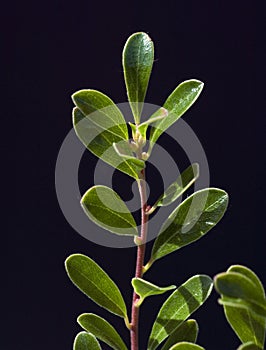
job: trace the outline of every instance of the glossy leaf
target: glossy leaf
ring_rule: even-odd
[[[148,344],[148,350],[153,350],[157,348],[164,339],[165,339],[191,315],[196,310],[201,306],[211,293],[212,287],[212,281],[210,277],[203,275],[196,275],[191,278],[170,295],[170,296],[162,306],[153,325]]]
[[[191,343],[187,342],[181,342],[177,344],[176,344],[169,349],[170,350],[204,350],[204,348],[196,344]]]
[[[177,343],[184,341],[194,343],[196,342],[198,334],[198,325],[196,321],[192,319],[183,323],[174,331],[172,333],[167,340],[161,350],[169,350],[171,346],[175,345]]]
[[[154,50],[153,43],[149,37],[146,33],[139,32],[134,34],[130,36],[125,45],[123,52],[123,63],[124,75],[127,91],[128,99],[130,103],[132,111],[136,124],[139,124],[144,101],[148,85],[153,64],[154,56]]]
[[[170,215],[161,228],[158,236],[153,246],[150,262],[147,264],[146,269],[156,260],[189,244],[197,240],[203,236],[218,223],[224,214],[228,204],[228,196],[225,191],[215,188],[209,188],[194,193],[179,205]]]
[[[139,173],[145,165],[142,161],[137,162],[121,158],[116,152],[113,147],[113,143],[118,143],[122,141],[128,142],[127,128],[125,131],[124,126],[120,128],[116,125],[112,125],[113,121],[108,121],[112,126],[106,129],[103,125],[97,124],[93,121],[102,112],[97,110],[86,116],[77,107],[73,109],[73,121],[74,129],[78,137],[85,146],[94,154],[108,164],[132,177],[136,179],[139,177]],[[108,104],[104,109],[110,110]]]
[[[252,315],[255,314],[254,316],[258,316],[264,318],[266,321],[266,303],[257,303],[247,300],[235,298],[230,298],[223,296],[222,298],[218,300],[219,303],[224,306],[231,306],[235,308],[239,308],[248,309]]]
[[[141,305],[145,298],[149,296],[162,294],[168,291],[177,288],[175,287],[177,286],[173,285],[166,287],[159,287],[143,279],[139,278],[133,278],[132,281],[132,285],[134,289],[134,290],[140,297],[140,301],[139,299],[138,305]]]
[[[243,344],[240,346],[239,346],[237,350],[261,350],[261,348],[256,345],[256,344],[252,342],[248,342],[248,343]]]
[[[84,332],[80,332],[76,337],[74,341],[73,350],[101,350],[100,344],[99,343],[94,335],[90,333]]]
[[[117,193],[110,188],[105,186],[92,186],[83,196],[81,200],[81,205],[85,212],[93,222],[102,227],[114,233],[121,235],[138,235],[137,225],[132,215],[126,205],[118,195]]]
[[[165,206],[169,205],[175,201],[178,198],[194,183],[199,176],[199,164],[195,163],[190,166],[179,176],[175,182],[173,182],[159,198],[155,204],[153,206],[149,212],[150,213],[151,213],[159,206]]]
[[[95,337],[104,342],[108,345],[113,349],[118,350],[127,350],[127,348],[120,336],[111,324],[104,319],[92,313],[84,314],[79,316],[77,320],[81,327],[87,331],[92,333]]]
[[[168,116],[154,124],[151,130],[150,135],[150,150],[156,142],[160,135],[165,131],[181,117],[193,104],[199,96],[202,90],[204,85],[201,81],[195,80],[189,80],[185,81],[178,86],[166,100],[163,106],[168,112]],[[150,117],[153,118],[153,115]]]
[[[127,318],[126,306],[122,296],[117,286],[98,264],[88,257],[81,254],[73,254],[67,258],[65,264],[67,273],[72,282],[84,293],[95,302],[111,312],[123,318]]]

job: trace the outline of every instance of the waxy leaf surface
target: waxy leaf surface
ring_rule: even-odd
[[[177,343],[185,341],[187,342],[194,343],[196,342],[199,328],[197,323],[195,320],[191,319],[183,323],[174,331],[172,333],[167,340],[161,349],[162,350],[168,350],[174,345]]]
[[[104,186],[92,186],[84,195],[81,200],[81,205],[85,212],[93,222],[102,227],[114,233],[121,235],[138,235],[137,225],[132,215],[124,202],[115,191],[108,187]]]
[[[181,342],[177,344],[176,344],[169,349],[170,350],[204,350],[204,348],[196,344],[191,343],[187,342]]]
[[[127,348],[120,336],[117,332],[112,325],[102,318],[97,315],[90,313],[86,314],[79,315],[77,322],[82,326],[81,327],[87,331],[92,333],[95,337],[104,342],[108,345],[113,349],[118,350],[127,350]]]
[[[175,287],[177,286],[173,285],[166,287],[159,287],[143,279],[139,278],[132,278],[132,283],[134,290],[140,297],[139,305],[142,303],[145,298],[149,296],[162,294],[168,291],[177,288]]]
[[[153,207],[170,205],[172,203],[184,193],[196,180],[199,176],[199,165],[196,163],[190,166],[178,177],[176,181],[171,184],[166,190],[163,195],[159,198]]]
[[[74,254],[67,258],[65,264],[67,273],[72,282],[84,293],[95,302],[111,312],[121,317],[126,318],[127,316],[126,306],[122,296],[117,286],[98,264],[88,257],[81,254]]]
[[[130,176],[137,179],[140,170],[145,166],[144,162],[138,161],[126,160],[120,157],[115,151],[113,147],[113,143],[128,142],[128,133],[126,124],[123,115],[113,101],[103,94],[94,90],[81,90],[73,95],[73,100],[78,107],[73,109],[73,123],[75,132],[83,144],[94,154],[110,165],[116,168]]]
[[[228,196],[225,191],[215,188],[209,188],[194,193],[179,205],[170,215],[163,225],[155,242],[152,251],[151,259],[149,265],[156,260],[197,240],[203,236],[218,223],[224,214],[228,204]]]
[[[123,63],[124,75],[126,86],[128,98],[136,124],[139,124],[144,101],[148,85],[153,64],[154,56],[154,50],[153,43],[149,37],[146,33],[139,32],[134,34],[130,36],[125,45],[123,52]]]
[[[155,123],[151,129],[150,136],[150,150],[154,144],[163,132],[165,131],[181,117],[193,104],[199,96],[202,90],[204,85],[201,81],[195,80],[189,80],[185,81],[178,86],[166,100],[163,106],[168,112],[168,116],[165,118]],[[150,117],[153,118],[153,115]]]
[[[100,344],[99,343],[94,335],[90,333],[84,332],[80,332],[76,337],[74,341],[73,350],[101,350]]]
[[[170,296],[163,305],[160,310],[152,328],[148,344],[148,350],[155,350],[160,344],[164,340],[196,310],[201,306],[211,293],[212,287],[212,281],[210,277],[203,275],[196,275],[191,278],[170,295]]]

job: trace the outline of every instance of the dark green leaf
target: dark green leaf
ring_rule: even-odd
[[[261,350],[261,348],[256,345],[256,344],[252,342],[248,342],[248,343],[243,344],[240,346],[239,346],[237,350]]]
[[[198,331],[198,325],[196,321],[192,319],[183,323],[174,331],[172,333],[167,340],[161,350],[169,350],[171,346],[172,346],[177,343],[184,341],[195,343],[197,339]]]
[[[236,272],[241,274],[247,277],[248,278],[256,285],[257,291],[261,293],[261,296],[264,300],[265,296],[265,293],[264,288],[260,280],[256,274],[250,269],[244,266],[240,265],[233,265],[226,271],[229,272]]]
[[[133,278],[132,281],[132,285],[135,291],[140,297],[138,304],[140,306],[144,299],[149,296],[162,294],[168,291],[177,288],[175,287],[177,286],[173,285],[166,287],[159,287],[147,281],[140,278]]]
[[[123,52],[123,63],[124,75],[127,91],[128,97],[131,107],[136,124],[139,124],[144,101],[153,64],[154,56],[154,49],[152,41],[146,33],[139,32],[134,34],[130,36],[125,45]]]
[[[177,344],[176,344],[169,349],[172,350],[204,350],[204,348],[196,344],[191,343],[187,342],[182,342]]]
[[[144,163],[140,161],[138,163],[123,159],[117,154],[113,147],[113,143],[128,142],[128,137],[127,130],[124,130],[124,126],[119,129],[117,124],[107,129],[94,122],[94,117],[101,113],[100,111],[96,111],[86,116],[77,108],[73,108],[73,123],[75,132],[83,144],[94,154],[110,165],[127,174],[132,177],[137,179],[139,172],[144,168]],[[112,119],[109,124],[113,124]]]
[[[157,206],[165,206],[169,205],[175,201],[178,198],[194,183],[199,176],[199,166],[196,162],[190,166],[178,177],[176,181],[171,184],[166,190],[163,195],[161,195],[157,201],[153,206],[149,212],[150,213],[151,213],[155,210]]]
[[[222,190],[214,188],[209,188],[194,193],[178,206],[170,215],[163,225],[155,242],[152,251],[151,259],[145,268],[148,269],[154,261],[197,240],[203,236],[220,221],[226,210],[228,202],[228,196],[226,192]]]
[[[78,322],[82,328],[91,333],[95,335],[95,337],[104,342],[108,345],[113,349],[118,350],[128,350],[125,344],[117,332],[112,325],[110,325],[107,321],[100,317],[91,313],[87,314],[83,314],[78,317]]]
[[[167,99],[163,106],[168,112],[168,116],[165,118],[155,123],[151,130],[150,137],[150,150],[156,142],[160,135],[165,131],[181,117],[193,104],[196,100],[200,94],[202,90],[204,85],[201,81],[195,80],[189,80],[180,84],[172,93]],[[150,117],[153,118],[153,116]]]
[[[100,266],[87,256],[80,254],[73,254],[67,258],[65,264],[67,273],[72,282],[84,293],[96,303],[113,313],[124,318],[127,318],[126,306],[122,296],[117,286],[101,268]]]
[[[74,341],[73,350],[101,350],[100,344],[98,342],[95,336],[89,333],[85,332],[80,332],[76,337]]]
[[[81,200],[81,204],[85,212],[93,222],[102,227],[114,233],[121,235],[138,235],[137,225],[132,215],[126,205],[118,195],[118,194],[108,187],[104,186],[92,186],[84,195]]]
[[[210,277],[203,275],[196,275],[191,278],[170,295],[170,296],[162,306],[154,323],[150,336],[148,346],[148,350],[153,350],[157,348],[161,342],[165,339],[179,326],[196,310],[201,306],[211,293],[212,287],[212,281]]]

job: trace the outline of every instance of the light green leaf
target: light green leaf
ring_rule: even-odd
[[[149,268],[154,261],[197,240],[203,236],[218,223],[224,214],[228,204],[228,196],[225,191],[215,188],[207,188],[194,193],[179,205],[170,215],[161,228],[158,236],[154,243],[150,260],[148,264],[146,265],[145,270]]]
[[[157,201],[149,211],[148,213],[150,214],[159,206],[165,206],[169,205],[175,201],[178,198],[194,183],[199,176],[199,166],[196,162],[190,166],[179,176],[175,182],[173,182],[159,198]]]
[[[231,265],[227,271],[228,272],[236,272],[241,274],[247,277],[248,278],[256,285],[257,291],[261,293],[261,296],[264,300],[265,298],[265,293],[264,288],[260,280],[256,274],[250,269],[244,266],[240,265]]]
[[[126,306],[122,296],[117,286],[95,261],[84,255],[80,254],[73,254],[66,259],[65,264],[67,273],[72,282],[84,293],[96,303],[113,313],[119,316],[127,319],[127,315]]]
[[[169,350],[171,346],[172,346],[177,343],[184,341],[195,343],[197,339],[198,334],[198,330],[199,330],[197,322],[195,320],[191,319],[183,323],[174,331],[172,333],[167,340],[161,350]]]
[[[83,196],[81,200],[81,205],[85,212],[93,222],[102,227],[114,233],[121,235],[138,235],[137,225],[132,215],[126,205],[118,195],[117,193],[110,188],[105,186],[92,186]]]
[[[191,343],[187,342],[181,342],[177,344],[176,344],[169,349],[170,350],[204,350],[204,348],[196,344]]]
[[[108,123],[113,126],[106,128],[101,123],[97,123],[97,117],[102,114],[102,110],[97,110],[86,116],[77,107],[73,109],[73,121],[74,129],[78,137],[85,146],[87,148],[95,155],[100,158],[108,164],[134,178],[138,179],[139,175],[138,175],[145,165],[143,162],[133,162],[130,160],[126,160],[120,157],[115,151],[113,147],[113,143],[128,142],[127,126],[124,131],[124,124],[122,124],[120,129],[118,124],[112,125],[114,122],[111,118]],[[108,104],[103,110],[109,112],[109,108]]]
[[[177,288],[175,287],[177,286],[173,285],[166,287],[159,287],[143,279],[139,278],[133,278],[132,281],[132,285],[134,289],[134,290],[140,297],[138,304],[139,307],[144,300],[144,299],[149,296],[162,294],[168,291]]]
[[[165,118],[155,123],[151,130],[150,137],[150,151],[157,140],[164,131],[165,131],[181,117],[193,104],[199,96],[202,90],[204,85],[201,81],[195,80],[189,80],[185,81],[178,86],[167,99],[163,106],[168,112],[168,116]],[[153,115],[150,117],[153,118]]]
[[[243,344],[239,346],[237,350],[259,350],[262,348],[259,348],[256,344],[252,342],[248,342],[248,343]]]
[[[165,339],[179,326],[196,310],[201,306],[211,293],[212,287],[212,281],[210,277],[203,275],[196,275],[191,278],[170,295],[170,296],[162,306],[154,323],[150,336],[148,346],[148,350],[153,350],[157,348],[161,342]]]
[[[128,350],[125,344],[113,326],[104,319],[92,313],[84,314],[79,316],[77,320],[81,327],[87,331],[92,333],[95,337],[104,342],[108,345],[113,349],[118,350]]]
[[[257,316],[264,317],[266,321],[266,303],[257,303],[250,301],[236,298],[232,298],[224,296],[222,298],[217,301],[222,305],[227,306],[231,306],[237,308],[239,308],[248,309],[252,315],[255,314],[254,316]]]
[[[148,85],[153,64],[154,56],[154,50],[153,43],[150,38],[146,33],[140,32],[139,33],[135,33],[129,37],[124,47],[123,54],[123,62],[124,76],[127,90],[128,98],[136,124],[139,124],[144,101]]]
[[[76,337],[74,341],[73,350],[101,350],[100,344],[98,342],[95,336],[92,334],[85,332],[80,332]]]
[[[129,141],[121,141],[118,143],[113,143],[113,146],[117,154],[121,157],[125,159],[130,161],[130,163],[135,165],[135,166],[139,171],[145,167],[143,160],[141,160],[132,155],[132,149],[128,142]]]

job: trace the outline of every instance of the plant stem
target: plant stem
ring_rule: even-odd
[[[145,172],[144,168],[141,172],[141,178],[139,181],[139,189],[141,204],[141,236],[140,234],[141,243],[138,247],[137,252],[136,266],[135,275],[136,278],[141,278],[143,274],[143,269],[145,253],[147,235],[148,221],[148,215],[146,214],[147,202],[146,185],[145,176]],[[131,325],[131,332],[130,330],[131,338],[131,350],[139,350],[139,308],[136,304],[139,298],[139,297],[134,291],[133,296],[132,302]]]

